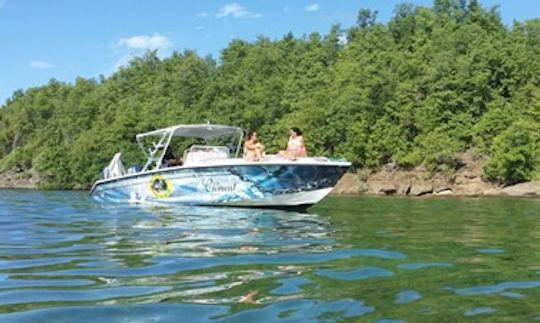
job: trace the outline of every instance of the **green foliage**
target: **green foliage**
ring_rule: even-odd
[[[437,129],[432,133],[418,136],[416,139],[417,151],[422,161],[430,171],[451,171],[456,169],[457,165],[456,155],[459,151],[459,142],[453,139],[449,133],[441,129]]]
[[[378,12],[377,10],[373,11],[369,9],[360,9],[358,14],[357,17],[357,25],[361,28],[365,28],[373,26],[375,23]]]
[[[42,179],[38,185],[39,187],[44,189],[61,187],[64,188],[74,188],[71,186],[72,180],[71,173],[69,167],[69,161],[68,150],[62,146],[55,147],[49,147],[43,150],[36,158],[36,170],[39,172]]]
[[[486,176],[490,179],[506,184],[512,184],[533,179],[536,174],[540,162],[537,151],[538,141],[538,128],[534,129],[528,122],[519,121],[514,123],[494,139],[491,149],[492,151],[492,157],[486,165],[485,170]]]
[[[406,167],[424,166],[431,171],[452,171],[459,167],[455,155],[470,148],[482,154],[490,160],[485,169],[488,179],[505,183],[511,183],[534,178],[539,150],[533,125],[540,123],[540,20],[536,19],[506,27],[495,8],[484,9],[474,0],[435,0],[431,8],[404,4],[396,6],[393,18],[386,24],[376,23],[377,11],[359,9],[356,25],[344,31],[339,25],[332,26],[327,34],[313,33],[299,38],[290,33],[275,41],[261,35],[254,43],[236,39],[223,49],[219,61],[198,56],[194,51],[174,52],[169,58],[160,59],[155,50],[135,59],[112,75],[98,80],[79,78],[71,85],[52,80],[44,86],[16,91],[0,110],[0,172],[12,169],[21,172],[34,168],[40,175],[42,188],[88,188],[115,152],[122,151],[126,166],[143,162],[134,140],[134,134],[175,124],[207,122],[230,124],[257,130],[271,154],[285,147],[289,128],[298,125],[304,132],[310,155],[345,156],[357,167],[375,168],[390,162]]]

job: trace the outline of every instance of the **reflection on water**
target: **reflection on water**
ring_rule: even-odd
[[[49,321],[158,321],[175,322],[188,317],[190,322],[227,321],[248,322],[255,321],[274,322],[365,320],[372,322],[402,322],[442,320],[458,321],[471,317],[477,320],[520,321],[538,319],[540,315],[536,300],[540,299],[540,217],[540,201],[521,199],[464,200],[426,199],[335,198],[326,200],[310,214],[270,210],[159,206],[104,205],[93,202],[84,192],[46,192],[3,190],[0,194],[0,321],[32,322],[42,319]]]
[[[475,316],[477,315],[488,314],[496,312],[496,309],[488,307],[477,307],[479,308],[469,309],[471,310],[466,310],[464,314],[466,316]]]
[[[404,304],[412,302],[417,300],[421,298],[422,297],[420,293],[414,290],[407,290],[399,293],[396,300],[395,299],[394,303],[399,304]]]
[[[275,254],[283,252],[310,252],[331,250],[333,242],[330,232],[330,228],[327,220],[317,215],[271,210],[257,210],[237,208],[181,207],[164,206],[144,209],[154,217],[136,221],[133,226],[137,231],[148,232],[144,236],[128,241],[130,245],[146,246],[147,252],[153,256],[172,254],[185,257],[201,257],[222,256],[240,254]]]
[[[366,267],[350,271],[342,271],[322,270],[317,272],[319,275],[331,278],[333,279],[349,281],[359,280],[377,277],[387,277],[392,276],[395,274],[388,270],[382,268],[374,267]]]

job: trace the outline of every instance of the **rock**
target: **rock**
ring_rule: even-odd
[[[496,196],[501,195],[502,191],[500,188],[495,188],[488,189],[483,192],[484,195],[489,196]]]
[[[418,182],[420,183],[413,183],[411,186],[410,190],[409,195],[418,196],[429,194],[433,192],[433,185],[430,183],[422,182]]]
[[[510,186],[503,188],[501,192],[503,195],[514,196],[536,196],[540,195],[540,181],[535,181],[522,183]]]
[[[451,185],[448,183],[446,183],[438,181],[439,182],[434,183],[433,186],[433,193],[439,193],[444,191],[448,191],[448,190],[452,191]]]
[[[386,164],[382,167],[384,171],[389,172],[395,171],[399,168],[398,167],[397,163],[392,161]]]
[[[374,181],[368,183],[368,188],[367,192],[372,194],[383,195],[393,195],[397,193],[398,189],[398,185],[392,182],[384,181]]]
[[[350,173],[346,173],[336,185],[332,191],[332,194],[341,194],[346,195],[357,194],[361,193],[366,190],[364,184],[361,180],[360,175]]]
[[[33,189],[37,188],[37,184],[39,176],[34,169],[32,169],[22,172],[8,171],[0,174],[0,188],[26,188]]]
[[[402,195],[408,195],[410,193],[411,185],[410,183],[405,183],[401,185],[400,185],[397,191],[397,194]]]
[[[463,160],[466,164],[451,177],[439,174],[433,175],[419,167],[412,169],[396,169],[392,163],[377,171],[365,169],[359,173],[347,173],[338,183],[332,192],[334,194],[340,194],[357,195],[361,194],[376,195],[400,195],[421,196],[430,194],[437,195],[470,196],[494,196],[498,195],[517,196],[540,196],[540,180],[515,185],[502,188],[496,184],[484,181],[481,175],[483,171],[483,160],[475,158],[473,154],[464,154]],[[4,183],[10,183],[6,186],[11,186],[14,181],[4,179]]]
[[[471,180],[465,182],[461,182],[453,187],[453,191],[455,195],[466,196],[480,196],[485,194],[483,193],[493,188],[493,184],[488,183],[483,181],[480,177],[478,177]]]
[[[468,173],[464,173],[463,176],[464,178],[469,179],[474,179],[478,177],[476,174],[470,173],[466,172]]]
[[[450,189],[444,189],[446,190],[442,190],[437,192],[436,191],[434,195],[442,196],[447,195],[453,195],[453,191]]]

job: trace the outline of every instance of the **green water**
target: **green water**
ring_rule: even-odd
[[[519,322],[540,320],[540,199],[467,199],[329,198],[306,214],[282,211],[158,206],[102,205],[92,201],[84,192],[47,192],[0,190],[0,322],[34,322],[41,319],[47,322],[132,322],[264,322],[335,321],[384,322]]]
[[[540,320],[540,205],[540,201],[527,199],[407,199],[385,198],[330,199],[316,210],[321,214],[330,214],[331,224],[336,230],[336,237],[341,246],[384,249],[402,252],[408,258],[397,260],[384,260],[361,258],[335,262],[336,270],[350,270],[367,266],[374,266],[390,270],[395,274],[391,277],[358,281],[348,284],[344,281],[332,281],[333,291],[361,299],[377,309],[366,321],[388,318],[411,322],[418,321],[463,321],[469,319],[475,321],[519,321]],[[407,296],[415,296],[416,300],[407,299]]]

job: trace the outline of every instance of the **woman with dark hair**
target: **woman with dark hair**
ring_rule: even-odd
[[[306,151],[304,139],[302,135],[302,131],[297,127],[292,127],[290,130],[290,134],[286,150],[279,151],[279,155],[283,157],[295,160],[295,159],[303,157],[307,157],[307,153]]]
[[[244,144],[243,148],[244,158],[256,161],[260,160],[264,160],[265,156],[265,147],[258,140],[258,136],[257,132],[253,131],[249,131],[247,134],[247,139]]]
[[[183,162],[181,158],[177,159],[174,155],[173,149],[169,146],[168,146],[162,160],[163,166],[167,167],[182,166]]]

